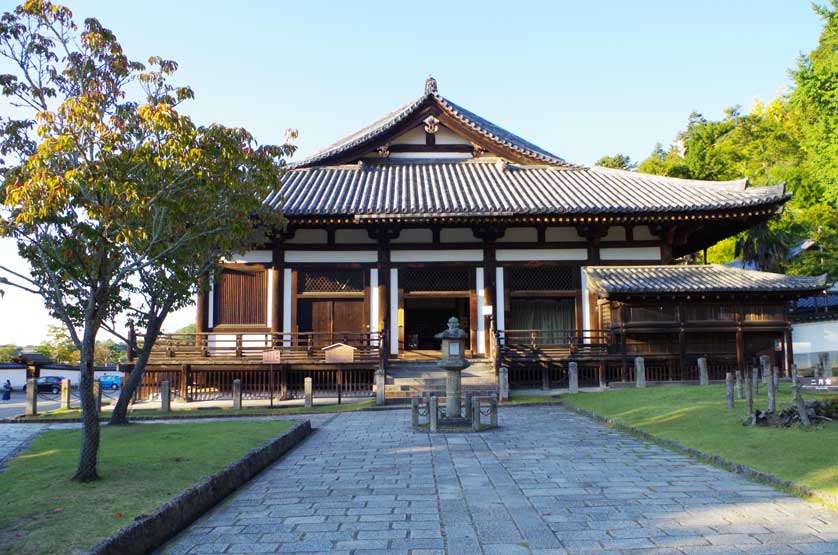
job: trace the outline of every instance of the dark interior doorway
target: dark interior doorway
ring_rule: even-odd
[[[404,329],[405,350],[440,350],[440,340],[434,338],[434,335],[444,330],[448,319],[452,316],[456,316],[460,322],[460,327],[466,330],[470,330],[469,313],[469,299],[467,295],[462,297],[430,298],[404,298]],[[470,340],[466,338],[466,349],[470,349]]]

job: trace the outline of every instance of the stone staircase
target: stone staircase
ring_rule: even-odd
[[[385,398],[388,403],[409,403],[411,396],[421,396],[434,395],[445,398],[446,371],[437,366],[437,361],[433,361],[391,361],[387,373],[385,385]],[[470,360],[471,365],[462,371],[462,394],[490,395],[498,393],[498,386],[492,361],[484,359]]]

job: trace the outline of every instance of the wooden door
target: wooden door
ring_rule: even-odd
[[[333,303],[333,326],[332,331],[336,334],[340,332],[353,332],[355,333],[365,331],[364,304],[363,299],[355,299],[351,300],[335,300]]]

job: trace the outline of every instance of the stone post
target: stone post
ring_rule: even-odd
[[[798,382],[798,378],[797,365],[792,363],[790,372],[791,376],[791,384],[792,400],[796,403],[797,388]]]
[[[60,409],[71,409],[71,381],[65,378],[61,380],[60,403]]]
[[[481,427],[480,422],[480,397],[474,396],[471,400],[471,411],[472,415],[471,420],[471,426],[473,431],[479,431]]]
[[[773,386],[775,394],[777,393],[779,388],[780,374],[779,367],[774,365],[773,370]]]
[[[418,396],[411,396],[411,420],[413,428],[419,426],[419,400]]]
[[[307,376],[304,380],[304,404],[305,408],[313,408],[313,397],[312,378]]]
[[[240,379],[233,379],[233,410],[237,410],[237,411],[242,409],[242,385]]]
[[[460,417],[461,389],[461,370],[447,370],[446,387],[446,418]]]
[[[794,396],[801,424],[806,427],[811,427],[811,422],[806,411],[805,402],[802,396],[801,391],[801,387],[799,383],[795,387],[795,392]]]
[[[102,392],[101,383],[99,379],[95,379],[93,382],[93,394],[95,402],[96,411],[97,415],[101,413],[102,401]]]
[[[26,401],[24,415],[27,416],[33,416],[37,415],[37,378],[28,378],[26,386]]]
[[[759,359],[762,372],[762,382],[767,385],[769,381],[768,376],[771,370],[770,367],[770,360],[768,355],[760,355]]]
[[[492,394],[490,398],[490,425],[495,429],[498,425],[498,400],[497,395]]]
[[[499,367],[499,385],[500,401],[509,401],[509,381],[508,368],[503,366]]]
[[[772,413],[776,411],[776,393],[775,374],[769,370],[768,376],[769,382],[768,380],[767,390],[768,404],[767,411]]]
[[[831,361],[829,352],[823,352],[819,354],[819,358],[820,364],[823,370],[822,375],[825,378],[833,376]]]
[[[742,373],[740,369],[735,372],[736,392],[736,400],[742,400],[744,396],[744,392],[743,389],[744,387],[742,379]]]
[[[643,357],[636,357],[635,360],[636,388],[646,388],[645,362]]]
[[[376,388],[376,405],[385,405],[385,390],[386,380],[384,368],[380,368],[376,370],[375,378]]]
[[[709,385],[709,376],[707,364],[707,360],[705,357],[701,357],[697,360],[699,372],[699,381],[701,386]]]
[[[576,362],[570,362],[568,365],[569,389],[569,393],[574,394],[579,392],[578,367]]]
[[[470,422],[472,417],[471,406],[473,395],[472,393],[467,393],[465,396],[465,400],[463,408],[463,416],[466,420]],[[459,413],[456,415],[459,416]]]
[[[171,412],[171,390],[170,381],[165,380],[160,382],[161,410],[163,412]]]
[[[732,372],[727,372],[725,377],[726,387],[726,392],[727,408],[730,409],[734,408],[734,380]]]
[[[747,415],[753,417],[754,412],[753,407],[753,402],[754,396],[753,391],[753,387],[757,382],[756,375],[757,369],[753,367],[751,376],[746,375],[745,377],[746,393]]]
[[[752,384],[752,390],[753,388],[752,395],[754,397],[759,394],[759,368],[754,367],[752,370],[751,380]]]
[[[432,395],[429,399],[429,431],[432,433],[436,433],[438,430],[438,397]]]

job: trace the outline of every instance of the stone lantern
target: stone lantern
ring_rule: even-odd
[[[460,418],[461,373],[469,364],[465,357],[465,340],[468,333],[459,326],[459,320],[453,316],[447,321],[448,329],[435,335],[435,338],[442,340],[441,350],[442,357],[438,365],[447,371],[446,390],[446,419]]]

